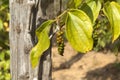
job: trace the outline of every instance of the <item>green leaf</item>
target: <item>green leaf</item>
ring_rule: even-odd
[[[36,46],[32,48],[31,52],[30,53],[30,58],[32,66],[34,69],[36,67],[39,61],[39,59],[44,51],[48,49],[50,44],[50,42],[48,34],[50,26],[54,21],[53,20],[49,20],[45,22],[36,30],[36,35],[38,39],[38,42]]]
[[[101,1],[99,0],[89,0],[88,2],[84,3],[80,9],[82,10],[89,16],[93,23],[94,23],[98,16],[101,8]]]
[[[115,2],[110,2],[112,3],[109,2],[107,3],[106,3],[103,10],[105,14],[108,18],[110,22],[112,28],[113,34],[113,39],[112,40],[113,42],[119,37],[120,33],[120,5],[119,4]]]
[[[69,0],[67,6],[69,8],[78,8],[80,5],[82,1],[83,0]]]
[[[66,36],[68,40],[74,49],[80,52],[83,52],[84,53],[92,49],[93,45],[92,33],[93,31],[91,20],[89,18],[83,11],[75,9],[76,10],[70,10],[72,11],[68,12],[68,16],[66,22]]]
[[[118,4],[119,3],[120,5],[120,0],[116,0]]]
[[[4,29],[3,28],[3,22],[0,18],[0,30]]]

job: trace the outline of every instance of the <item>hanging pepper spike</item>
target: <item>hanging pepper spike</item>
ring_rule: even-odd
[[[61,30],[59,30],[56,34],[57,36],[56,41],[57,39],[58,51],[61,56],[63,56],[64,50],[64,45],[65,47],[64,43],[63,34],[64,32]]]

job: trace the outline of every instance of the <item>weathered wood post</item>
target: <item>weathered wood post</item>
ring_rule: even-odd
[[[31,66],[29,56],[30,55],[29,53],[31,49],[35,44],[37,40],[36,41],[35,34],[35,30],[44,20],[54,18],[55,15],[56,17],[57,12],[55,11],[59,11],[59,6],[59,0],[23,0],[10,0],[10,18],[11,16],[10,23],[10,31],[9,35],[10,39],[10,58],[11,64],[10,62],[11,70],[11,74],[12,80],[51,80],[51,48],[50,48],[45,52],[41,58],[40,63],[40,64],[36,69],[32,69]],[[53,4],[58,4],[57,7],[56,5]],[[56,7],[54,9],[55,5]]]
[[[35,34],[36,23],[37,7],[39,1],[35,0],[37,1],[31,0],[10,0],[10,13],[11,17],[10,22],[10,31],[9,35],[10,39],[10,51],[11,51],[10,55],[11,63],[10,62],[11,66],[11,72],[12,80],[32,80],[38,77],[37,74],[37,69],[33,70],[31,68],[29,57],[29,52],[32,47],[33,47],[35,40],[35,36],[34,32]]]

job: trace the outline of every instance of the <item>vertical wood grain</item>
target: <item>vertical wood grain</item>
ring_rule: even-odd
[[[40,60],[40,64],[34,69],[31,68],[31,66],[29,56],[30,55],[29,53],[32,47],[36,44],[37,40],[35,36],[35,29],[40,26],[41,23],[48,19],[52,19],[56,16],[60,9],[59,0],[10,0],[10,30],[9,34],[10,44],[10,60],[11,72],[12,80],[51,80],[51,71],[52,67],[51,56],[51,47],[46,51],[43,54]]]

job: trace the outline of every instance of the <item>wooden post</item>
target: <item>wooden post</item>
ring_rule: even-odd
[[[33,80],[38,77],[37,72],[38,69],[37,68],[33,70],[32,69],[30,63],[29,56],[29,52],[33,46],[35,41],[35,36],[34,32],[35,34],[36,23],[37,7],[39,1],[36,0],[36,2],[33,0],[10,0],[10,13],[11,17],[10,22],[10,31],[9,35],[10,39],[10,53],[11,51],[10,55],[11,63],[10,62],[11,66],[11,72],[12,80]]]
[[[59,0],[10,0],[10,30],[9,34],[10,44],[10,58],[11,74],[12,80],[51,80],[51,64],[52,66],[51,57],[51,48],[48,49],[43,55],[40,60],[40,64],[36,67],[38,68],[32,69],[31,66],[29,56],[30,55],[29,53],[32,47],[36,44],[35,29],[44,21],[48,19],[52,19],[53,18],[57,15],[57,11],[59,11]],[[54,4],[58,4],[57,6]]]
[[[39,65],[38,79],[41,80],[52,80],[52,76],[51,78],[52,74],[51,76],[52,71],[52,67],[51,52],[51,47],[46,51],[45,51],[41,57]],[[42,12],[42,17],[40,17],[40,21],[42,24],[41,20],[42,21],[49,19],[53,19],[54,17],[54,0],[41,0],[41,4],[40,4]],[[52,30],[51,28],[50,34],[51,34]]]

